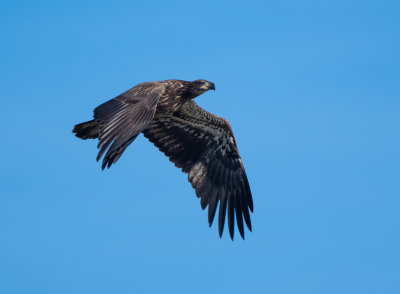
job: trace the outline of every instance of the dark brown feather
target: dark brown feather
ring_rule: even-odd
[[[235,211],[240,235],[244,238],[243,216],[249,229],[251,229],[250,218],[248,210],[252,211],[253,207],[251,195],[247,179],[231,128],[227,121],[205,111],[190,99],[179,109],[172,113],[157,111],[152,121],[142,133],[152,142],[178,167],[188,174],[188,178],[196,192],[197,196],[201,198],[201,206],[203,210],[208,206],[208,220],[210,227],[213,222],[216,210],[219,202],[218,230],[222,234],[226,211],[228,211],[228,224],[230,236],[233,240]]]
[[[243,219],[251,232],[251,226],[249,210],[253,213],[253,202],[247,177],[236,144],[231,127],[227,121],[204,110],[194,103],[193,99],[210,89],[215,89],[215,84],[202,80],[191,82],[176,80],[168,80],[159,82],[147,82],[138,85],[97,107],[94,111],[94,120],[75,125],[73,131],[77,137],[84,139],[91,139],[98,138],[98,161],[103,157],[102,168],[109,167],[117,161],[126,149],[136,138],[141,132],[178,167],[188,174],[188,179],[200,200],[202,209],[208,208],[208,220],[210,227],[214,221],[216,210],[219,205],[218,226],[219,235],[222,235],[227,214],[229,233],[232,239],[234,235],[235,214],[240,235],[244,238],[244,230]]]
[[[161,83],[157,82],[148,82],[140,84],[111,100],[97,107],[94,111],[94,118],[100,127],[98,148],[100,148],[97,158],[99,161],[107,149],[103,159],[102,168],[109,167],[118,160],[129,144],[131,144],[141,131],[143,131],[151,121],[154,115],[158,101],[164,92],[166,87]]]
[[[74,126],[73,133],[75,133],[75,136],[82,139],[94,139],[98,137],[99,135],[99,127],[98,123],[94,120],[93,120],[81,123]]]

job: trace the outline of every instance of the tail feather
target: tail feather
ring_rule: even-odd
[[[75,133],[75,136],[82,139],[94,139],[98,138],[99,134],[99,124],[94,120],[93,120],[81,123],[74,126],[73,133]]]

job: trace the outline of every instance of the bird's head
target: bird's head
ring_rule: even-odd
[[[201,79],[199,79],[192,82],[191,83],[191,90],[196,96],[200,95],[209,90],[214,90],[215,92],[215,84],[209,81]]]

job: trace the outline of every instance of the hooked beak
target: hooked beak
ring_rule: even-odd
[[[211,83],[209,87],[209,90],[214,90],[215,92],[216,87],[215,89],[215,84],[213,83]]]

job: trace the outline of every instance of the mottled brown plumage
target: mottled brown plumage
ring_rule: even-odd
[[[253,205],[251,193],[246,174],[236,144],[231,127],[226,120],[208,112],[198,106],[192,99],[215,87],[213,83],[203,80],[197,80],[192,82],[177,80],[165,80],[167,81],[141,83],[111,100],[97,107],[94,111],[94,120],[75,125],[73,131],[78,138],[89,139],[99,138],[97,161],[104,155],[102,168],[109,167],[118,160],[129,144],[141,133],[157,147],[178,167],[188,174],[188,179],[201,201],[202,210],[208,206],[208,220],[211,227],[219,203],[218,227],[220,236],[222,236],[226,212],[228,213],[228,226],[230,235],[233,240],[235,216],[240,234],[244,239],[244,230],[243,219],[251,232],[251,226],[249,209],[253,213]]]

